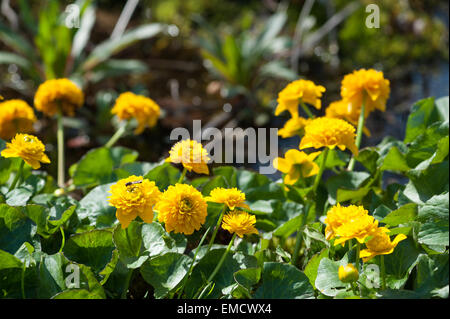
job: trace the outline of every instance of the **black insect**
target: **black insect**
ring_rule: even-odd
[[[124,185],[127,187],[131,185],[138,184],[139,184],[143,182],[143,180],[137,180],[139,181],[134,181],[128,182]]]

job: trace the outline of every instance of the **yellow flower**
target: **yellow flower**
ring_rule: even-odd
[[[183,167],[189,171],[193,171],[200,174],[209,174],[209,170],[207,164],[210,158],[209,158],[207,150],[204,149],[201,144],[194,140],[187,139],[179,142],[174,145],[169,152],[169,156],[165,161],[177,164],[182,163]]]
[[[345,266],[340,266],[338,270],[338,275],[341,282],[348,283],[355,282],[357,281],[359,277],[359,273],[358,271],[353,264],[350,263]]]
[[[112,114],[116,114],[120,120],[128,120],[132,118],[136,118],[138,125],[135,131],[135,134],[141,134],[146,127],[152,128],[151,127],[155,126],[160,115],[160,107],[156,102],[149,98],[141,95],[137,95],[131,92],[126,92],[121,94],[116,100],[115,104],[111,111]]]
[[[73,116],[76,109],[81,107],[84,102],[84,94],[73,82],[65,78],[60,79],[54,79],[46,81],[39,86],[34,98],[34,104],[37,110],[41,111],[48,116],[52,116],[62,111],[63,115]]]
[[[236,233],[241,239],[244,235],[253,234],[258,234],[258,232],[254,226],[256,219],[254,215],[251,215],[246,212],[242,211],[235,210],[225,215],[222,222],[222,228],[232,233]]]
[[[300,101],[307,103],[314,106],[315,108],[320,109],[321,107],[321,97],[323,92],[325,92],[325,88],[319,85],[315,85],[314,82],[307,80],[299,79],[288,84],[283,90],[279,92],[277,101],[278,103],[277,107],[275,111],[275,115],[277,116],[284,111],[287,110],[291,113],[292,117],[298,117],[298,106]]]
[[[359,243],[364,243],[365,239],[373,234],[377,230],[378,226],[378,222],[373,216],[366,214],[360,214],[360,215],[346,221],[340,226],[335,229],[336,241],[335,239],[334,246],[345,242],[351,239],[357,239]]]
[[[33,123],[37,120],[32,107],[28,105],[25,101],[17,99],[13,99],[0,103],[0,138],[5,140],[9,140],[14,137],[18,133],[29,133],[33,132]]]
[[[223,188],[217,187],[210,192],[210,196],[205,198],[205,200],[211,202],[222,203],[226,205],[230,210],[234,210],[236,207],[240,207],[249,209],[249,206],[245,202],[245,194],[236,188],[227,189]]]
[[[355,143],[355,128],[350,124],[343,120],[334,118],[320,117],[311,121],[305,128],[305,134],[300,143],[299,148],[303,149],[311,147],[316,148],[326,147],[333,149],[337,146],[340,150],[350,149],[351,152],[356,155],[359,153]]]
[[[321,152],[316,152],[309,154],[299,151],[295,149],[291,149],[286,152],[285,158],[278,157],[274,160],[273,164],[275,168],[282,172],[286,174],[284,178],[284,183],[288,185],[294,184],[297,180],[301,178],[305,178],[316,175],[319,171],[319,166],[313,161]]]
[[[334,238],[336,233],[337,229],[345,223],[361,217],[367,215],[368,211],[361,206],[351,205],[346,207],[342,207],[339,203],[337,205],[332,207],[327,213],[327,215],[324,221],[326,225],[325,232],[325,236],[327,240]]]
[[[278,135],[282,137],[283,138],[288,138],[296,135],[300,135],[304,132],[304,127],[312,120],[301,117],[294,117],[286,121],[286,122],[283,128],[278,131]]]
[[[380,226],[372,236],[374,236],[366,242],[367,249],[361,250],[360,255],[364,262],[366,262],[374,257],[378,255],[386,255],[392,253],[399,242],[407,238],[405,234],[399,234],[395,237],[392,243],[388,234],[389,229]]]
[[[340,100],[331,103],[325,110],[326,117],[331,118],[336,118],[345,120],[357,127],[358,123],[360,113],[360,109],[353,109],[349,108],[349,103],[344,100]],[[370,132],[365,126],[362,131],[368,136],[370,136]]]
[[[193,234],[194,230],[199,230],[202,225],[205,222],[207,213],[207,204],[201,193],[192,186],[185,184],[177,184],[174,186],[169,186],[167,190],[161,195],[160,201],[156,204],[155,208],[158,212],[158,220],[164,223],[167,232],[183,233],[187,235]]]
[[[18,133],[11,141],[12,142],[6,144],[6,148],[1,152],[1,155],[6,158],[13,157],[19,157],[21,158],[34,169],[40,169],[40,162],[45,163],[50,163],[49,159],[45,153],[45,147],[43,143],[36,137],[31,135]]]
[[[363,102],[363,96],[365,96],[365,117],[367,117],[370,113],[376,109],[383,111],[385,111],[386,103],[390,93],[390,81],[384,78],[383,72],[372,69],[367,70],[365,69],[359,69],[361,70],[356,70],[352,73],[345,76],[342,81],[341,86],[341,96],[343,100],[347,101],[351,113],[359,113]]]
[[[153,220],[153,207],[156,203],[161,195],[160,191],[153,181],[146,180],[141,176],[133,175],[119,181],[110,187],[110,192],[112,195],[108,198],[110,206],[117,207],[116,216],[120,223],[123,229],[127,228],[133,219],[134,220],[138,215],[145,223],[151,223]]]

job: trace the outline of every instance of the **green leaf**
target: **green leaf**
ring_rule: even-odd
[[[323,248],[321,252],[314,255],[308,262],[305,268],[304,273],[305,273],[314,289],[316,289],[315,282],[317,277],[318,271],[319,266],[322,259],[327,257],[329,253],[329,252],[328,248]]]
[[[410,203],[403,206],[398,209],[391,212],[385,217],[381,220],[381,222],[386,224],[389,226],[395,226],[406,223],[410,221],[413,221],[417,215],[418,210],[417,205],[418,204]]]
[[[347,286],[339,280],[338,271],[340,265],[345,266],[348,264],[348,260],[346,256],[341,260],[339,261],[333,261],[326,257],[321,259],[317,271],[317,276],[315,282],[315,288],[323,294],[331,297],[335,296]]]
[[[163,191],[168,188],[169,185],[173,185],[177,182],[181,175],[178,169],[174,167],[169,163],[165,163],[154,168],[143,177],[147,179],[155,182],[155,183],[161,191]]]
[[[13,254],[21,247],[24,242],[32,242],[36,232],[36,228],[30,219],[25,216],[24,214],[14,207],[11,207],[5,204],[0,204],[0,249]]]
[[[378,166],[377,162],[380,156],[379,154],[374,147],[369,147],[362,149],[355,158],[358,162],[359,162],[373,175],[376,171]]]
[[[248,268],[246,269],[241,269],[234,273],[234,279],[238,284],[244,288],[249,292],[251,292],[253,286],[257,284],[260,280],[261,276],[261,268]]]
[[[74,172],[73,177],[73,181],[75,185],[80,186],[94,186],[98,184],[102,184],[112,182],[111,178],[111,174],[113,170],[114,166],[114,162],[111,156],[109,148],[102,148],[90,150],[78,163]]]
[[[2,294],[1,298],[22,298],[21,289],[21,281],[23,265],[21,261],[16,257],[0,249],[0,285]]]
[[[63,250],[65,255],[69,260],[89,266],[97,273],[101,271],[108,264],[112,257],[112,253],[115,248],[112,239],[112,234],[110,231],[102,230],[94,230],[70,236],[66,243]]]
[[[439,222],[441,223],[433,222],[428,222],[421,225],[419,231],[418,238],[418,242],[430,246],[436,245],[439,246],[449,246],[449,225],[447,221],[447,223]]]
[[[33,194],[29,189],[21,187],[14,189],[6,194],[6,203],[11,206],[25,206]]]
[[[186,247],[187,242],[185,236],[178,234],[171,234],[167,233],[161,225],[156,222],[148,224],[144,224],[142,227],[142,238],[144,247],[149,257],[154,257],[169,252],[174,252],[183,253]]]
[[[135,221],[132,221],[126,229],[122,229],[120,225],[116,226],[113,232],[113,241],[119,252],[119,256],[122,262],[126,265],[131,268],[136,268],[140,266],[148,257],[139,258],[142,248],[142,224]]]
[[[309,282],[308,277],[294,266],[287,264],[272,262],[265,262],[262,273],[262,284],[255,292],[254,297],[260,299],[308,299],[314,297],[314,293],[313,288]]]
[[[418,215],[418,219],[422,221],[431,220],[435,220],[435,219],[443,221],[447,221],[448,225],[449,217],[449,193],[447,192],[440,195],[436,195],[431,197],[428,201],[426,201],[424,205],[419,205]]]
[[[116,210],[115,208],[109,205],[107,198],[111,195],[109,191],[112,184],[107,184],[96,187],[92,190],[79,202],[79,206],[76,210],[76,213],[80,221],[86,222],[88,225],[97,227],[98,228],[110,227],[118,222],[115,216]]]
[[[402,153],[400,151],[397,147],[392,147],[384,158],[382,164],[380,168],[382,170],[388,170],[393,171],[406,172],[410,170],[410,168],[408,165],[405,155]]]
[[[366,172],[351,172],[345,171],[328,179],[325,184],[329,194],[329,200],[332,205],[336,204],[337,200],[337,193],[339,189],[348,190],[356,190],[361,187],[364,182],[370,178],[370,174]]]
[[[435,122],[440,120],[438,109],[435,107],[435,103],[434,98],[430,97],[431,98],[424,99],[417,102],[413,105],[411,112],[408,118],[406,129],[406,135],[403,143],[410,143],[418,136],[431,124]]]
[[[183,280],[187,273],[192,262],[192,259],[186,255],[174,252],[170,252],[163,255],[152,258],[143,264],[140,271],[145,281],[152,285],[155,289],[154,294],[155,298],[158,299],[166,297],[168,293],[178,286],[179,283]]]
[[[415,279],[414,286],[414,290],[421,294],[426,298],[430,298],[433,290],[448,286],[449,280],[449,257],[448,252],[444,254],[430,256],[424,255],[419,256],[419,258],[416,269],[417,269],[417,275]]]

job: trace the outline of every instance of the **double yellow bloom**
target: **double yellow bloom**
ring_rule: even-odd
[[[14,137],[16,133],[33,133],[33,125],[37,120],[32,107],[28,105],[25,101],[17,99],[14,99],[6,101],[0,103],[0,138],[5,140],[9,140]]]
[[[11,141],[12,142],[6,144],[6,148],[1,152],[1,156],[6,158],[13,157],[19,157],[21,158],[34,169],[40,169],[40,163],[50,163],[50,159],[48,157],[45,153],[45,147],[43,143],[36,137],[32,135],[18,133]]]

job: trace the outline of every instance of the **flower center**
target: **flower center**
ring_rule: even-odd
[[[180,202],[180,212],[182,213],[186,213],[192,210],[193,206],[193,205],[192,201],[188,198],[183,198]]]

